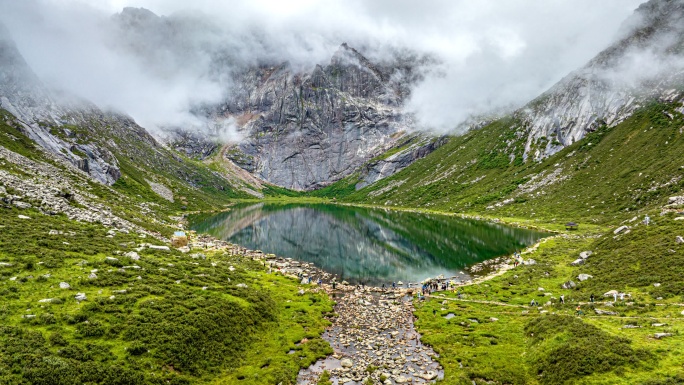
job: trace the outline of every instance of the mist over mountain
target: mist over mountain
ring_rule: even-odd
[[[451,132],[463,121],[474,115],[485,115],[518,107],[535,97],[573,69],[578,68],[613,40],[620,24],[638,5],[639,1],[565,2],[497,2],[436,1],[425,4],[406,2],[339,1],[320,3],[301,1],[285,5],[277,2],[248,2],[228,5],[209,1],[194,2],[192,6],[180,1],[101,1],[97,2],[30,0],[21,2],[5,1],[0,4],[0,19],[14,36],[19,49],[38,76],[53,86],[64,89],[102,106],[124,111],[154,133],[164,126],[207,127],[206,117],[193,112],[196,107],[224,102],[233,80],[232,74],[256,65],[289,63],[295,73],[310,70],[318,64],[326,65],[341,43],[346,42],[374,62],[388,60],[398,52],[410,52],[435,58],[434,65],[424,68],[424,79],[412,86],[411,95],[405,102],[405,110],[415,115],[415,127],[438,132]],[[235,132],[229,126],[225,136],[234,137]]]

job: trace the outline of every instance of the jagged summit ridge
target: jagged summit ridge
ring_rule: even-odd
[[[212,119],[235,119],[247,137],[227,153],[232,161],[270,183],[298,190],[308,190],[322,187],[353,173],[366,162],[396,144],[401,135],[413,128],[411,116],[404,114],[401,107],[420,62],[379,64],[373,62],[345,43],[338,48],[327,65],[318,65],[308,72],[298,72],[287,63],[250,68],[237,75],[227,101],[215,110]]]

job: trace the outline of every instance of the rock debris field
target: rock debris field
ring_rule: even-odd
[[[323,286],[337,302],[334,311],[339,315],[332,320],[333,324],[323,336],[331,345],[334,350],[334,354],[301,371],[298,377],[298,384],[316,384],[324,369],[329,372],[332,383],[338,385],[362,384],[370,378],[375,383],[394,384],[411,383],[415,384],[428,383],[443,377],[443,369],[433,358],[437,354],[430,348],[420,343],[420,335],[414,330],[410,289],[382,290],[375,288],[362,288],[345,285],[338,286],[334,292],[329,284]]]

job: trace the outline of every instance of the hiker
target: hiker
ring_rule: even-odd
[[[625,294],[623,291],[621,294],[620,292],[620,299],[623,303],[624,302],[624,298]]]
[[[593,293],[590,295],[590,302],[593,303],[594,303],[594,301],[595,297]]]
[[[433,316],[436,316],[436,309],[433,309]]]
[[[643,223],[648,226],[650,222],[650,217],[647,215],[646,214],[643,222]]]
[[[535,299],[532,299],[530,303],[530,306],[538,306],[538,304]]]
[[[581,309],[581,307],[579,304],[576,308],[576,312],[577,316],[583,315],[583,313]]]
[[[617,301],[618,294],[617,293],[613,293],[614,301],[614,302],[618,302]]]
[[[385,283],[382,284],[382,289],[384,290],[386,287]]]
[[[322,284],[322,280],[320,277],[318,280],[318,285],[321,286]]]
[[[560,302],[563,304],[565,304],[564,297],[564,295],[560,295]]]
[[[396,284],[394,281],[392,284],[392,288],[395,289],[396,288]]]
[[[332,282],[332,289],[335,290],[336,288],[336,282],[334,279]]]

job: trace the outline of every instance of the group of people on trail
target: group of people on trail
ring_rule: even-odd
[[[444,291],[449,289],[449,287],[453,285],[453,282],[445,281],[432,280],[427,282],[423,283],[421,290],[423,295],[427,295],[439,290]]]
[[[516,267],[521,263],[522,259],[522,258],[519,252],[515,251],[513,255],[514,259],[514,267]]]

